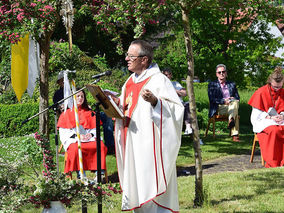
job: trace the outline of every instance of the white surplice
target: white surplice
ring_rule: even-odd
[[[266,128],[270,126],[277,125],[284,125],[284,123],[280,124],[276,123],[273,119],[266,119],[266,116],[270,115],[266,112],[253,107],[252,106],[251,121],[251,122],[253,126],[253,132],[255,133],[259,133],[263,131]],[[282,115],[284,114],[284,112],[279,113]]]

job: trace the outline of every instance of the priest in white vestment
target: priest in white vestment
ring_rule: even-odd
[[[171,82],[166,76],[162,74],[157,64],[152,64],[153,52],[153,48],[149,43],[141,40],[132,41],[125,58],[128,65],[128,69],[133,72],[123,86],[121,96],[117,99],[113,98],[123,110],[126,119],[116,119],[115,128],[115,140],[117,164],[119,179],[123,193],[122,200],[122,210],[138,213],[156,213],[179,212],[176,165],[176,161],[180,146],[184,108]]]

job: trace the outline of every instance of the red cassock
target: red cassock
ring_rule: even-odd
[[[83,161],[83,170],[97,170],[97,141],[91,141],[89,142],[81,142],[81,146]],[[71,171],[79,171],[80,169],[79,161],[78,146],[78,142],[72,143],[68,146],[67,151],[67,159],[65,165],[64,173],[67,173]],[[96,128],[96,118],[92,112],[92,111],[87,109],[83,109],[79,107],[78,110],[79,123],[83,128],[87,130]],[[57,126],[58,128],[71,129],[76,128],[75,115],[74,110],[68,109],[64,114],[64,112],[60,115]],[[107,148],[101,140],[101,169],[106,169],[106,162]]]
[[[266,162],[265,167],[278,167],[284,165],[284,125],[272,125],[267,127],[261,132],[257,134],[259,141],[261,151],[264,161]],[[269,107],[275,107],[278,113],[284,112],[284,89],[282,89],[275,91],[269,85],[265,85],[257,90],[252,96],[248,103],[253,107],[263,111],[268,112]]]

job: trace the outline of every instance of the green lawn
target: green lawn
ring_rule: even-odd
[[[226,172],[207,175],[203,175],[203,183],[206,200],[203,208],[194,208],[193,203],[195,193],[194,184],[194,176],[184,176],[178,177],[179,196],[180,206],[180,212],[255,212],[284,212],[284,168],[280,168],[266,169],[261,169],[242,172]],[[202,158],[203,162],[224,156],[245,154],[250,153],[253,138],[253,134],[241,134],[240,138],[242,142],[238,143],[232,142],[227,132],[223,132],[219,133],[214,141],[211,132],[207,138],[203,138],[204,131],[201,131],[201,137],[204,143],[201,147],[202,151]],[[188,166],[194,164],[194,155],[191,137],[183,136],[182,143],[177,162],[177,166]],[[24,138],[8,138],[6,139],[0,139],[1,149],[0,154],[14,153],[11,149],[16,149]],[[104,208],[102,212],[120,212],[120,205],[121,199],[120,194],[112,197],[113,209]],[[117,172],[115,159],[115,155],[109,155],[107,159],[108,174],[111,175]],[[30,206],[26,206],[22,212],[41,212],[43,209],[35,209]],[[80,202],[77,206],[73,206],[68,212],[81,212]],[[97,212],[97,205],[88,206],[88,212]],[[60,171],[63,172],[63,155],[59,156]],[[51,145],[54,146],[52,136],[51,138]],[[86,174],[90,176],[91,172]]]
[[[194,177],[179,177],[178,180],[179,191],[180,211],[182,213],[197,212],[203,213],[237,212],[252,212],[256,213],[280,212],[284,212],[284,193],[283,189],[284,185],[284,168],[272,168],[268,169],[260,169],[242,172],[227,172],[208,175],[204,175],[203,180],[203,184],[206,197],[205,205],[201,208],[193,208],[194,190]]]

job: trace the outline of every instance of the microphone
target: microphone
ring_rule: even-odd
[[[108,71],[95,75],[93,75],[92,78],[99,78],[103,76],[110,76],[112,73],[112,71]]]

